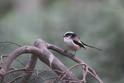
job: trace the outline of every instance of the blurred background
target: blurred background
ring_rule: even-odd
[[[0,42],[8,41],[15,42],[21,45],[33,45],[33,44],[36,39],[41,38],[46,41],[50,43],[54,44],[63,48],[66,48],[63,42],[63,40],[62,35],[67,31],[73,31],[80,35],[81,39],[81,40],[90,45],[100,48],[104,50],[104,52],[101,52],[94,49],[88,48],[87,50],[83,50],[83,49],[77,52],[76,55],[86,62],[89,65],[96,70],[98,74],[105,83],[124,83],[124,51],[123,53],[124,47],[124,0],[0,0]],[[18,47],[16,45],[4,44],[0,44],[0,55],[6,55]],[[26,63],[29,60],[30,56],[20,56],[17,61],[13,62],[14,67],[19,68],[23,68]],[[73,66],[71,65],[77,64],[76,63],[69,59],[56,53],[55,53],[58,58],[68,67]],[[42,71],[46,69],[44,68],[47,68],[44,64],[39,61],[36,68],[37,70]],[[35,80],[30,80],[30,83],[43,83],[38,79],[36,80],[35,74],[34,76]],[[90,76],[88,79],[88,83],[96,83],[98,82],[93,80],[95,79]],[[80,79],[82,76],[80,72],[82,72],[75,69],[74,72]],[[48,77],[48,75],[45,76]],[[33,75],[32,78],[33,79]]]

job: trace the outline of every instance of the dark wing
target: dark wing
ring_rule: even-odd
[[[75,44],[80,46],[81,47],[85,48],[83,44],[80,42],[76,40],[73,40],[73,41]]]
[[[88,47],[96,49],[100,51],[104,51],[103,50],[93,46],[88,45],[81,41],[82,44]]]

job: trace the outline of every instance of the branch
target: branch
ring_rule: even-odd
[[[67,74],[64,78],[64,79],[69,80],[69,79],[74,80],[79,82],[79,80],[77,80],[76,76],[71,73],[73,72],[68,71],[68,68],[64,67],[64,64],[63,64],[50,52],[47,47],[48,46],[47,42],[44,41],[40,39],[37,39],[36,42],[36,46],[40,49],[42,50],[45,55],[50,55],[48,57],[44,56],[49,60],[45,62],[49,64],[49,67],[51,67],[53,71],[57,73],[58,76],[62,74],[64,72],[67,72]],[[55,67],[59,67],[59,69],[57,68]],[[56,66],[57,65],[59,66]],[[63,70],[64,70],[65,71],[63,71]]]
[[[20,69],[18,69],[9,71],[4,75],[10,74],[14,72],[23,71],[25,72],[27,70],[24,68]]]
[[[52,70],[59,76],[61,73],[53,70],[57,70],[63,72],[68,72],[66,76],[65,75],[64,79],[68,80],[70,79],[75,81],[79,81],[76,77],[76,76],[71,73],[73,72],[68,71],[68,70],[60,60],[58,59],[47,49],[46,44],[44,41],[39,41],[41,42],[37,41],[39,42],[38,47],[39,45],[39,48],[32,46],[26,46],[20,47],[15,50],[11,53],[10,53],[3,64],[2,68],[0,70],[0,80],[3,80],[4,76],[5,74],[6,76],[6,72],[7,74],[9,67],[10,69],[10,66],[15,59],[20,55],[25,53],[29,53],[33,54],[39,58],[40,60],[49,66],[50,66],[51,68],[52,65]],[[50,65],[49,59],[51,56],[54,57],[53,62],[52,60],[51,66]]]
[[[84,64],[85,66],[84,65],[83,70],[85,71],[84,74],[85,72],[84,76],[86,76],[88,72],[89,73],[95,78],[95,79],[99,81],[99,83],[103,83],[103,82],[100,77],[99,77],[94,69],[93,69],[82,60],[79,58],[75,56],[76,57],[72,57],[74,56],[72,53],[66,52],[62,49],[52,44],[47,43],[48,47],[48,49],[50,49],[59,53],[67,57],[80,64]],[[83,80],[84,80],[84,79],[83,78]]]
[[[18,80],[19,79],[24,77],[25,75],[26,74],[21,74],[23,75],[20,75],[13,79],[12,81],[6,83],[12,83]]]
[[[30,61],[28,63],[25,68],[26,70],[27,71],[25,76],[23,80],[22,79],[22,83],[27,83],[27,82],[30,78],[33,72],[27,72],[30,71],[34,71],[35,65],[36,67],[37,57],[39,55],[32,54],[31,57]],[[34,45],[35,46],[37,47],[37,42],[35,42]]]
[[[31,59],[25,68],[25,74],[27,75],[25,75],[22,83],[27,83],[28,80],[32,74],[36,64],[37,60],[37,58],[38,58],[52,69],[58,76],[60,80],[65,81],[62,83],[85,83],[86,81],[86,77],[88,73],[94,77],[95,79],[99,81],[99,83],[103,83],[103,82],[97,74],[94,69],[93,69],[82,60],[81,59],[77,57],[71,57],[74,56],[74,55],[68,52],[66,52],[62,49],[54,45],[48,43],[40,39],[38,39],[34,44],[34,46],[26,46],[20,47],[15,50],[11,53],[9,54],[5,61],[2,65],[1,69],[0,70],[0,80],[2,81],[4,80],[4,76],[9,72],[9,69],[13,61],[19,56],[26,53],[30,53],[32,54]],[[81,68],[82,66],[83,75],[83,79],[81,80],[77,79],[77,78],[70,70],[79,65],[75,65],[68,69],[59,59],[55,57],[53,53],[50,52],[50,50],[56,51],[57,52],[71,59],[76,62],[80,65],[82,65]]]

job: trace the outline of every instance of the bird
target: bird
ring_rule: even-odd
[[[66,51],[71,50],[75,52],[76,55],[76,51],[80,50],[82,48],[86,49],[88,47],[96,49],[100,51],[101,51],[103,50],[96,47],[89,45],[81,41],[79,36],[74,32],[70,31],[66,32],[65,32],[63,36],[64,40],[64,42],[68,48],[69,49],[64,51]]]

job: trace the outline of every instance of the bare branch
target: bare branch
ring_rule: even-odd
[[[1,55],[0,58],[1,65],[3,62],[4,64],[3,58],[8,56],[4,55]]]
[[[84,77],[86,76],[87,72],[91,74],[95,79],[99,81],[99,83],[103,83],[103,82],[97,74],[94,69],[93,69],[82,60],[79,58],[75,56],[76,57],[72,57],[74,56],[72,53],[66,52],[62,49],[54,45],[48,43],[48,49],[50,49],[59,53],[67,57],[80,64],[85,64],[84,68],[83,68],[85,72]],[[87,71],[85,71],[86,68]],[[83,80],[84,80],[84,79],[83,78]]]
[[[38,39],[34,44],[34,46],[26,46],[20,47],[15,50],[11,53],[9,54],[5,61],[4,61],[0,70],[0,80],[2,81],[4,80],[4,76],[7,74],[18,71],[21,71],[21,69],[19,70],[9,71],[9,69],[13,61],[19,56],[26,53],[30,53],[32,54],[31,58],[29,62],[24,69],[23,67],[22,70],[22,71],[26,71],[24,73],[25,75],[23,80],[22,83],[27,83],[27,81],[31,76],[34,70],[37,60],[37,58],[38,58],[47,65],[58,75],[58,79],[62,81],[64,83],[86,83],[86,77],[88,73],[94,77],[95,79],[99,81],[99,83],[103,83],[103,82],[97,74],[94,69],[93,69],[82,60],[81,59],[77,57],[71,57],[74,56],[74,55],[68,52],[66,52],[62,49],[54,45],[48,43],[40,39]],[[59,59],[55,57],[53,53],[50,53],[52,52],[48,50],[50,49],[59,53],[69,58],[78,63],[79,64],[77,64],[73,66],[68,69]],[[83,79],[81,80],[78,79],[70,70],[77,66],[81,66],[83,75]],[[1,60],[3,58],[2,56]],[[20,76],[19,78],[21,78]],[[16,78],[15,79],[16,81]]]
[[[25,68],[26,70],[27,71],[33,71],[35,67],[37,60],[37,56],[39,55],[32,54],[31,57],[30,61],[28,63]],[[33,72],[27,72],[26,73],[26,74],[23,80],[22,79],[22,83],[27,83],[27,82],[30,78]],[[37,43],[35,41],[34,46],[38,47],[37,46]]]
[[[16,72],[21,71],[26,71],[26,69],[24,68],[21,69],[13,70],[7,72],[5,75]]]
[[[62,72],[67,72],[67,75],[64,77],[64,79],[71,79],[74,80],[75,79],[76,81],[79,81],[79,80],[77,80],[77,78],[75,79],[75,76],[72,74],[72,72],[68,71],[68,69],[64,67],[63,64],[60,63],[60,61],[58,61],[58,59],[47,49],[48,44],[46,42],[40,39],[37,40],[37,45],[41,49],[45,55],[50,55],[47,57],[48,59],[52,57],[54,57],[54,58],[51,64],[50,61],[47,61],[47,62],[51,68],[51,66],[53,71],[55,70],[56,73],[57,73],[58,75],[61,75]],[[60,69],[56,68],[57,66],[54,65],[58,65],[58,67],[60,67]],[[56,71],[57,69],[58,71]],[[70,75],[72,76],[70,77]],[[43,48],[45,48],[43,49]],[[58,71],[60,71],[58,72]],[[59,65],[58,64],[59,64]],[[63,70],[64,70],[64,71]],[[68,77],[69,77],[69,78]]]
[[[3,76],[7,73],[10,66],[15,59],[20,55],[26,53],[30,53],[35,55],[36,56],[43,62],[49,66],[50,66],[49,62],[49,58],[52,54],[53,55],[47,48],[45,42],[43,44],[43,41],[39,41],[41,42],[37,41],[39,42],[39,48],[37,48],[33,46],[25,46],[18,48],[8,55],[8,56],[3,64],[3,66],[1,70],[0,69],[0,74],[1,80],[3,80],[2,77],[5,77]],[[53,72],[54,70],[58,70],[62,72],[63,72],[67,71],[68,72],[66,76],[65,75],[64,79],[70,79],[74,80],[79,81],[76,77],[76,76],[73,75],[72,72],[68,71],[68,70],[64,65],[65,64],[61,64],[63,63],[59,61],[61,60],[58,60],[55,56],[54,59],[52,63],[51,62]],[[55,71],[56,74],[59,75],[62,73]]]

